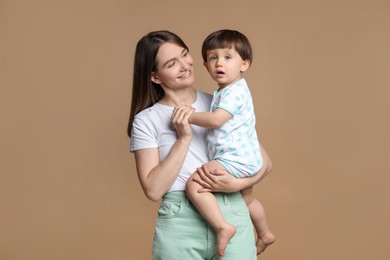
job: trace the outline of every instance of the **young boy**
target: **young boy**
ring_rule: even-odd
[[[252,61],[252,50],[248,39],[238,31],[230,30],[220,30],[209,35],[202,44],[202,53],[204,64],[210,75],[218,84],[218,90],[214,92],[210,112],[193,112],[189,119],[189,123],[204,127],[209,128],[207,136],[207,148],[210,161],[206,166],[210,169],[224,168],[236,178],[242,178],[256,174],[262,167],[263,161],[255,127],[255,117],[252,98],[245,80],[240,75],[248,69]],[[216,232],[218,254],[222,257],[229,240],[235,235],[236,227],[226,222],[212,193],[198,193],[200,185],[192,179],[197,176],[196,171],[187,183],[186,191],[190,199]],[[250,215],[258,236],[256,244],[258,254],[265,250],[267,246],[274,243],[275,237],[268,228],[263,206],[254,198],[251,187],[241,191],[244,199],[249,209]]]

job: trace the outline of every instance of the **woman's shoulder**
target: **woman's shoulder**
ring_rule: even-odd
[[[135,115],[135,119],[141,120],[139,119],[141,119],[149,121],[159,120],[159,117],[163,116],[161,115],[166,113],[170,114],[172,113],[171,108],[163,105],[158,104],[160,103],[156,103],[151,106],[142,110]]]

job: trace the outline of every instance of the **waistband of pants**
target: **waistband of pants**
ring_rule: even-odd
[[[231,202],[240,201],[244,201],[240,192],[225,193],[221,192],[215,192],[217,193],[213,193],[213,194],[217,200],[224,203]],[[171,191],[173,192],[168,192],[163,196],[163,200],[175,201],[178,202],[183,202],[187,205],[191,203],[185,191]]]

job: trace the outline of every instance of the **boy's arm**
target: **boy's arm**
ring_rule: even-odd
[[[230,113],[223,109],[218,108],[211,112],[195,112],[190,116],[189,121],[190,124],[194,124],[201,127],[210,128],[217,128],[221,126],[233,116]]]

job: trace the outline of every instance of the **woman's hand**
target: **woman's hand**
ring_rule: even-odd
[[[233,192],[238,191],[242,189],[242,185],[240,183],[241,179],[238,179],[234,177],[225,170],[221,169],[217,169],[213,170],[208,169],[206,165],[204,165],[196,170],[200,176],[192,179],[203,187],[197,192]]]
[[[256,174],[250,177],[242,178],[235,178],[225,170],[221,169],[212,170],[207,168],[205,164],[200,168],[196,169],[200,177],[194,178],[194,180],[203,187],[197,192],[232,192],[239,191],[245,188],[253,186],[261,180],[272,171],[272,164],[271,160],[266,151],[260,143],[260,145],[263,157],[263,166],[261,170]]]
[[[178,106],[174,108],[171,118],[172,123],[174,126],[177,132],[177,137],[179,140],[183,139],[187,139],[187,140],[192,138],[192,130],[188,120],[190,116],[194,111],[194,108],[190,106]]]

